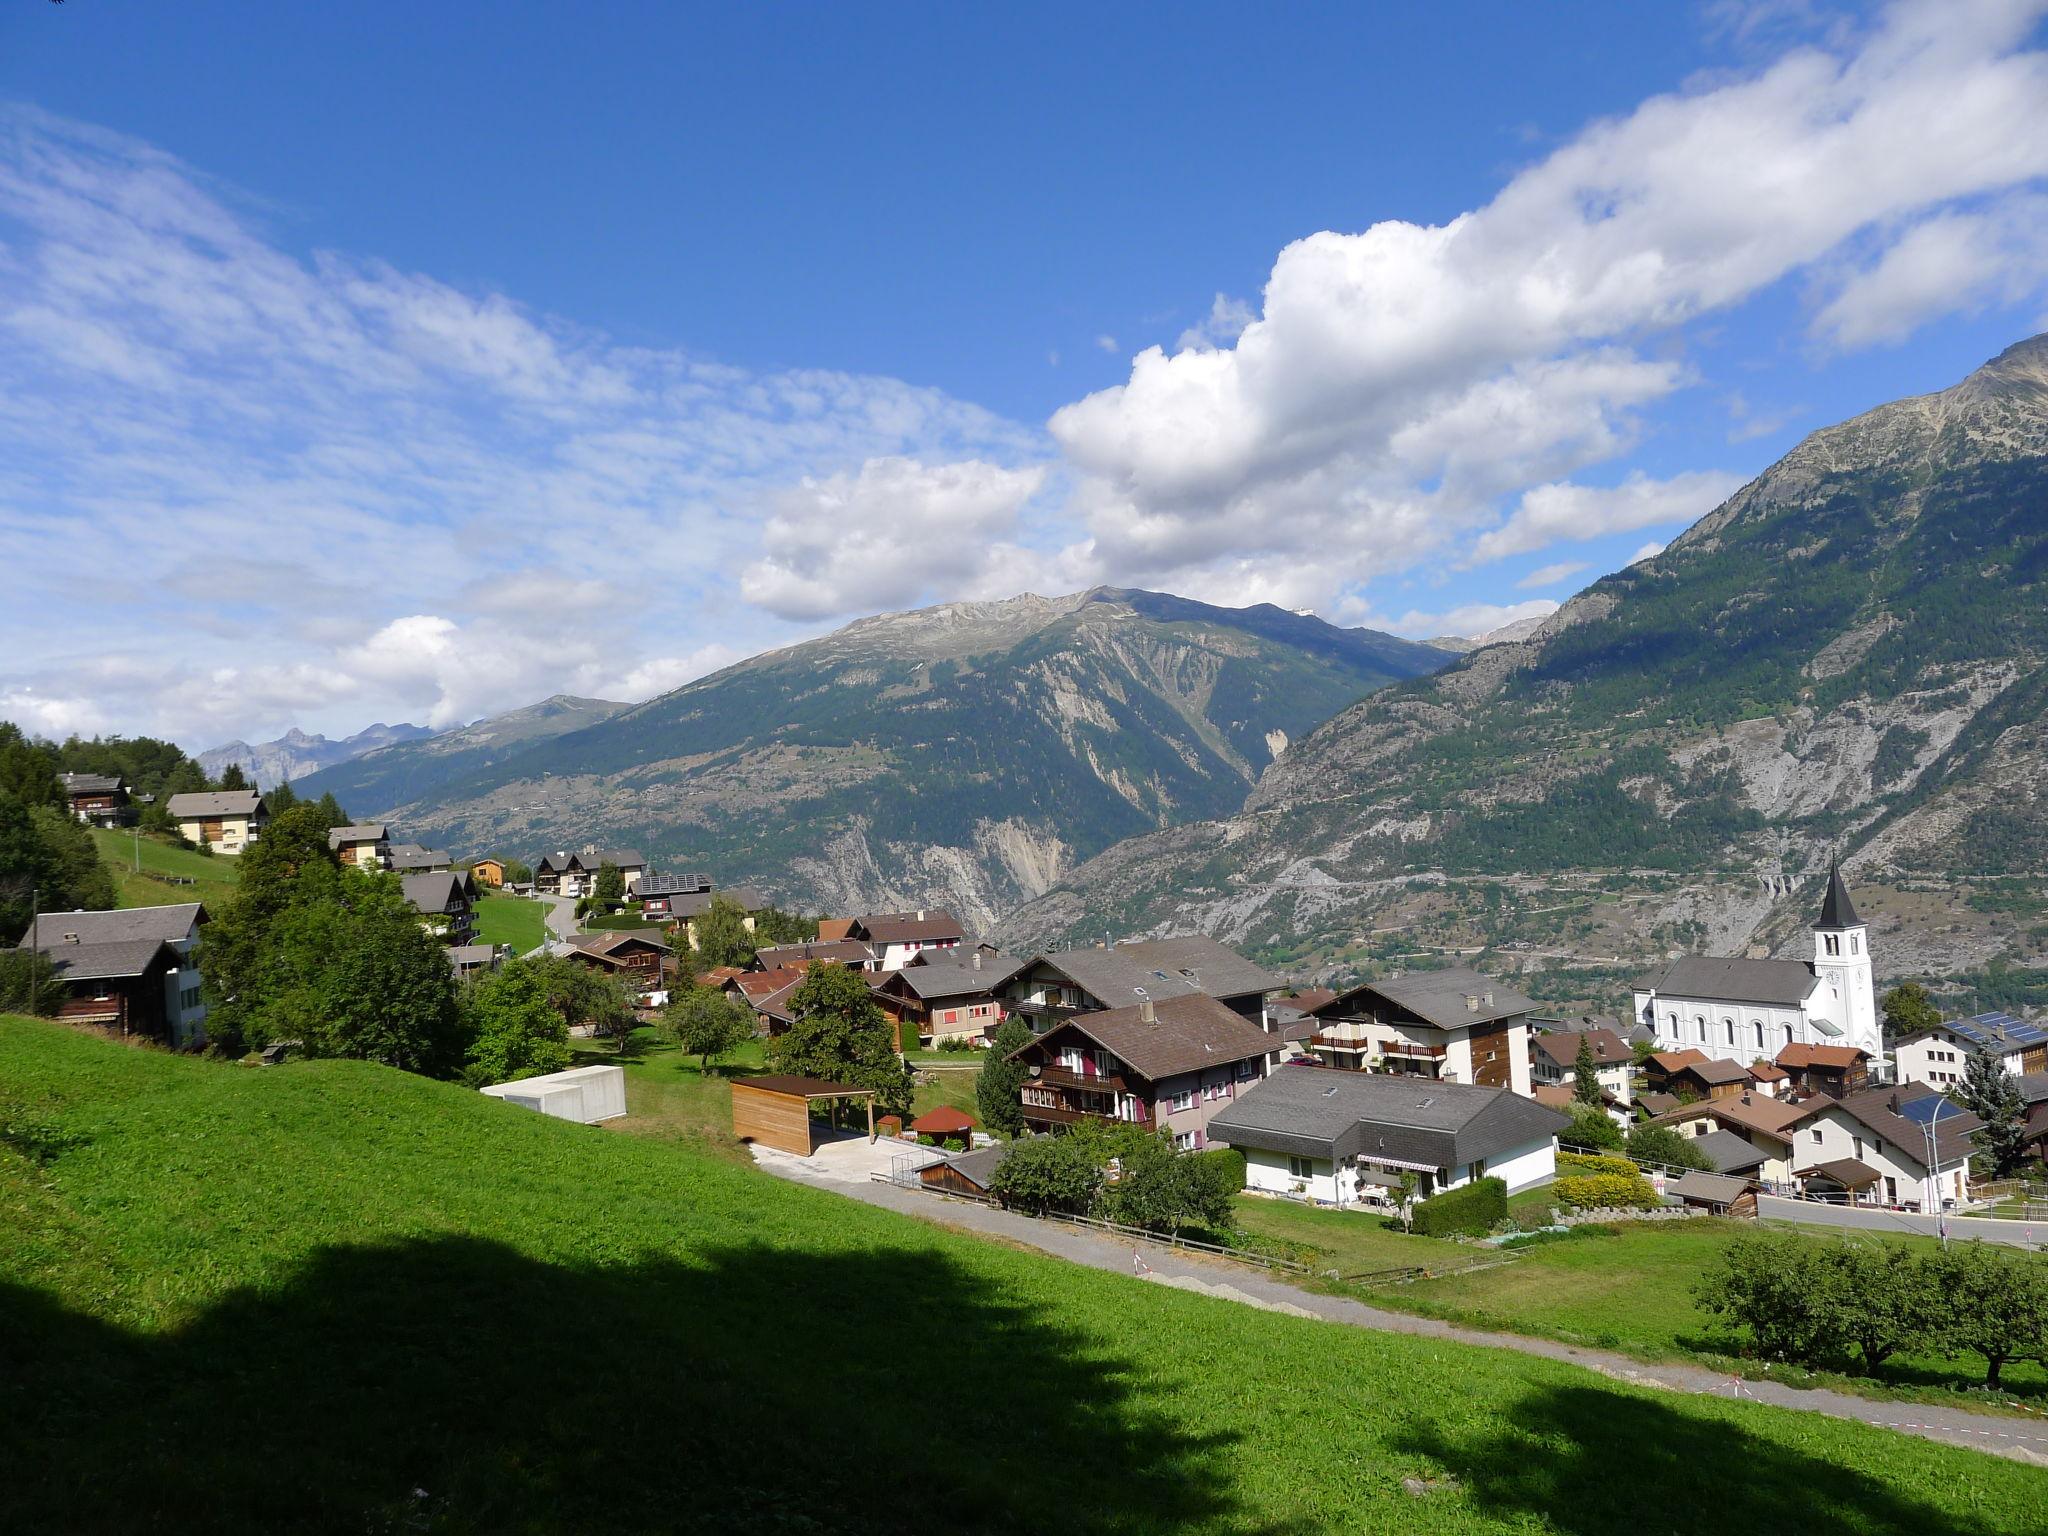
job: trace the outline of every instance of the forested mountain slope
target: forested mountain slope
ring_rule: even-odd
[[[827,909],[946,904],[977,925],[1045,889],[1078,860],[1132,834],[1229,812],[1286,743],[1379,686],[1442,666],[1447,653],[1370,631],[1346,630],[1268,606],[1233,611],[1150,592],[1101,589],[1073,596],[958,604],[862,620],[828,637],[754,658],[605,720],[411,793],[338,792],[353,814],[389,816],[414,836],[460,852],[497,849],[526,854],[593,843],[637,845],[662,867],[683,865],[761,884],[785,902]],[[351,767],[366,770],[396,753],[380,753]]]
[[[1525,639],[1478,649],[1444,672],[1382,691],[1338,715],[1272,765],[1236,817],[1111,848],[1007,925],[1014,939],[1197,927],[1263,949],[1351,967],[1495,942],[1627,964],[1666,949],[1788,942],[1791,953],[1829,855],[1840,851],[1854,883],[1876,887],[1881,970],[1960,969],[1995,959],[2040,963],[2048,834],[2048,343],[2048,336],[2015,346],[1952,389],[1885,406],[1812,436],[1656,556],[1597,582]],[[1525,920],[1537,910],[1571,914],[1552,923]]]

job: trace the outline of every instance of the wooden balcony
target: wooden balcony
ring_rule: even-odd
[[[1318,1033],[1310,1037],[1307,1043],[1311,1049],[1353,1052],[1363,1053],[1370,1049],[1370,1042],[1362,1037],[1356,1039],[1323,1033]]]
[[[1403,1040],[1389,1043],[1382,1047],[1382,1055],[1410,1060],[1441,1061],[1447,1056],[1448,1046],[1431,1046]]]
[[[1123,1093],[1132,1091],[1122,1075],[1090,1076],[1066,1068],[1047,1065],[1035,1069],[1035,1074],[1029,1080],[1031,1084],[1051,1088],[1097,1093]]]

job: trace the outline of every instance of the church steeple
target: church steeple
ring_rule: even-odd
[[[1828,888],[1818,920],[1812,925],[1815,930],[1841,931],[1862,926],[1841,875],[1838,861],[1831,864]]]

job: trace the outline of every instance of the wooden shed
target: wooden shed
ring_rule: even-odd
[[[731,1086],[734,1136],[800,1156],[810,1156],[815,1149],[815,1122],[810,1118],[810,1105],[815,1102],[854,1098],[866,1100],[869,1140],[875,1140],[874,1091],[820,1079],[783,1075],[733,1079]]]

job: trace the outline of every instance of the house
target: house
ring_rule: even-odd
[[[1277,1043],[1264,1031],[1216,999],[1198,992],[1124,1007],[1078,1014],[1048,1029],[1013,1054],[1030,1072],[1020,1092],[1023,1119],[1035,1129],[1051,1130],[1090,1118],[1136,1125],[1170,1135],[1184,1150],[1205,1147],[1210,1118],[1263,1076]]]
[[[1715,1172],[1722,1175],[1760,1176],[1765,1165],[1771,1161],[1771,1155],[1734,1131],[1716,1130],[1694,1138],[1692,1145],[1712,1162]]]
[[[729,995],[735,995],[752,1009],[763,1032],[772,1035],[781,1034],[795,1019],[791,1004],[792,995],[808,974],[808,967],[782,967],[772,971],[739,973],[724,986]]]
[[[854,918],[846,936],[866,942],[877,955],[877,968],[885,971],[899,969],[917,955],[932,951],[957,948],[964,940],[964,930],[958,919],[944,909],[920,909],[914,912],[868,914]]]
[[[651,919],[667,920],[680,945],[693,949],[700,947],[695,925],[719,900],[740,908],[742,928],[749,934],[755,933],[759,917],[771,909],[772,902],[754,887],[743,885],[716,889],[708,877],[693,874],[679,877],[650,876],[642,882],[638,892],[644,914]]]
[[[1691,1049],[1650,1053],[1643,1063],[1644,1083],[1646,1090],[1657,1093],[1672,1093],[1672,1076],[1683,1067],[1708,1060],[1704,1052]]]
[[[400,873],[439,873],[452,871],[454,866],[451,857],[443,851],[427,849],[417,844],[403,843],[389,845],[387,868]],[[478,884],[472,871],[466,871],[474,884]]]
[[[627,848],[605,850],[592,845],[575,852],[559,851],[545,855],[535,866],[535,889],[537,893],[570,897],[580,897],[593,894],[599,872],[608,863],[619,870],[626,896],[634,896],[649,874],[646,861],[638,850]]]
[[[1749,1092],[1753,1086],[1749,1068],[1736,1061],[1721,1059],[1703,1059],[1687,1063],[1666,1075],[1667,1090],[1683,1099],[1712,1099],[1736,1096]]]
[[[1791,1074],[1784,1068],[1770,1062],[1753,1062],[1748,1069],[1753,1089],[1764,1094],[1775,1097],[1782,1093],[1790,1094],[1793,1080]]]
[[[670,946],[647,932],[609,931],[583,934],[549,945],[550,953],[571,958],[590,967],[622,978],[643,1005],[659,1007],[667,1004]]]
[[[1633,1021],[1650,1027],[1661,1050],[1694,1046],[1746,1059],[1776,1056],[1786,1045],[1853,1046],[1877,1057],[1883,1049],[1866,928],[1856,913],[1838,867],[1831,870],[1821,912],[1812,927],[1815,950],[1813,961],[1687,956],[1636,982]]]
[[[2023,1130],[2027,1153],[2039,1160],[2048,1161],[2048,1074],[2030,1074],[2021,1077],[2018,1085],[2024,1107]]]
[[[950,1039],[987,1041],[1007,1016],[998,989],[1020,963],[978,946],[968,951],[935,951],[919,955],[914,962],[896,970],[877,973],[876,997],[899,1019],[912,1026],[921,1042],[936,1045]]]
[[[1701,1141],[1712,1158],[1714,1145],[1726,1145],[1709,1140],[1723,1131],[1740,1139],[1764,1156],[1753,1172],[1766,1183],[1781,1188],[1791,1188],[1796,1139],[1791,1128],[1805,1113],[1804,1107],[1753,1093],[1683,1104],[1652,1117],[1648,1123],[1665,1126]]]
[[[343,864],[363,869],[387,870],[392,868],[392,851],[387,825],[380,823],[343,826],[331,829],[328,834],[328,845]]]
[[[876,956],[868,945],[857,940],[841,939],[832,941],[811,941],[760,947],[756,952],[754,969],[769,970],[791,967],[802,968],[813,962],[846,967],[866,972],[879,970]]]
[[[1968,1018],[1944,1021],[1941,1025],[1911,1033],[1891,1042],[1893,1073],[1899,1082],[1919,1082],[1945,1088],[1962,1084],[1970,1056],[1978,1050],[1988,1050],[2008,1073],[2015,1076],[2048,1072],[2048,1030],[2000,1011]]]
[[[499,968],[501,960],[497,946],[485,943],[448,945],[445,953],[458,981],[464,981]]]
[[[506,882],[506,867],[503,861],[495,858],[485,858],[474,861],[469,867],[469,872],[479,886],[495,889],[502,888]]]
[[[1570,1124],[1566,1116],[1507,1089],[1430,1079],[1404,1073],[1369,1073],[1296,1063],[1280,1067],[1228,1105],[1210,1124],[1210,1138],[1240,1150],[1247,1160],[1247,1191],[1299,1196],[1338,1207],[1387,1202],[1406,1174],[1415,1176],[1417,1199],[1447,1191],[1488,1175],[1501,1178],[1512,1193],[1541,1183],[1555,1175],[1557,1135]]]
[[[1758,1186],[1755,1180],[1744,1176],[1688,1170],[1664,1186],[1666,1195],[1677,1199],[1685,1205],[1711,1214],[1750,1219],[1756,1215]]]
[[[1114,945],[1035,955],[1001,986],[1005,1008],[1025,1015],[1040,1033],[1079,1013],[1117,1009],[1179,997],[1208,996],[1262,1029],[1267,1028],[1266,999],[1284,986],[1280,979],[1210,937],[1195,936],[1164,940],[1124,941]]]
[[[259,838],[269,814],[262,796],[255,790],[200,792],[171,795],[166,803],[167,814],[187,841],[222,854],[237,855]]]
[[[993,1173],[1012,1149],[1023,1142],[1019,1140],[996,1142],[987,1147],[942,1158],[919,1169],[919,1178],[924,1187],[931,1190],[984,1200],[991,1198]]]
[[[83,773],[64,773],[59,775],[60,787],[70,814],[80,822],[103,827],[123,826],[134,818],[134,808],[124,780],[120,776]]]
[[[1575,1084],[1537,1084],[1529,1096],[1536,1102],[1571,1117],[1578,1107]],[[1623,1105],[1612,1091],[1602,1088],[1599,1095],[1599,1107],[1617,1127],[1625,1130],[1633,1123],[1633,1110]]]
[[[1527,1018],[1535,1004],[1522,994],[1467,967],[1417,972],[1353,987],[1315,1011],[1319,1029],[1308,1044],[1326,1065],[1403,1074],[1507,1089],[1527,1097],[1533,1088]]]
[[[125,1033],[142,1033],[181,1049],[204,1043],[206,1011],[198,946],[207,911],[197,902],[143,908],[41,913],[18,942],[17,948],[38,950],[50,958],[69,995],[59,1014],[81,1022],[105,1023]],[[151,975],[161,980],[160,996],[152,1000],[139,996],[139,989]],[[168,947],[170,961],[159,970],[154,945]],[[129,946],[117,954],[110,946]]]
[[[1537,1033],[1530,1039],[1531,1082],[1538,1087],[1573,1084],[1577,1074],[1577,1057],[1582,1042],[1592,1048],[1597,1078],[1604,1093],[1624,1109],[1631,1103],[1633,1052],[1614,1030],[1603,1027],[1594,1027],[1575,1032]]]
[[[1787,1129],[1795,1144],[1793,1175],[1808,1195],[1844,1194],[1853,1202],[1912,1206],[1929,1211],[1968,1200],[1968,1163],[1974,1148],[1971,1135],[1983,1125],[1977,1117],[1924,1084],[1909,1085],[1869,1088],[1838,1098],[1820,1097],[1807,1101]]]
[[[423,918],[422,926],[451,945],[468,945],[475,940],[474,906],[478,893],[473,880],[465,873],[443,871],[434,873],[407,874],[400,877],[405,899]]]
[[[1779,1051],[1775,1064],[1788,1074],[1791,1094],[1801,1097],[1817,1093],[1839,1098],[1861,1091],[1868,1085],[1869,1054],[1854,1046],[1811,1046],[1795,1043]]]

